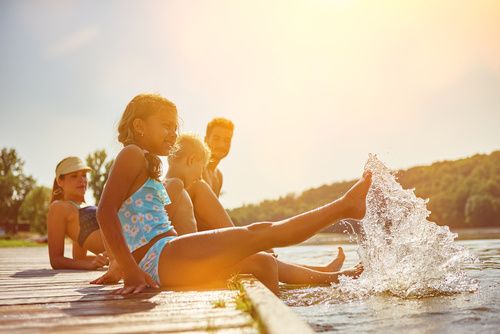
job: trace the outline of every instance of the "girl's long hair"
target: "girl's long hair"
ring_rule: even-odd
[[[137,144],[136,135],[133,128],[133,121],[138,118],[144,119],[156,112],[166,112],[175,117],[177,123],[177,110],[175,104],[167,99],[158,94],[139,94],[132,99],[128,104],[123,114],[118,126],[118,141],[125,146],[133,144]],[[159,157],[152,153],[145,151],[145,157],[148,163],[148,174],[152,179],[159,180],[162,173],[162,163]]]

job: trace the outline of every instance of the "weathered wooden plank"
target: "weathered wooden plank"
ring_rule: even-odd
[[[100,276],[105,271],[59,270],[51,270],[46,248],[36,249],[15,249],[0,249],[0,333],[170,333],[258,333],[259,329],[251,315],[236,309],[235,298],[239,292],[215,286],[210,290],[196,291],[188,287],[176,291],[168,290],[149,290],[141,294],[130,296],[120,296],[109,294],[120,285],[103,286],[89,285],[90,281]],[[247,279],[243,286],[268,333],[309,333],[313,331],[289,310],[285,305],[258,281]]]
[[[50,303],[73,302],[105,301],[106,300],[125,300],[129,299],[146,300],[153,302],[152,296],[159,295],[163,298],[162,291],[157,291],[159,292],[146,293],[130,296],[124,296],[108,294],[82,294],[74,293],[73,295],[53,296],[32,297],[22,298],[6,299],[0,300],[0,305],[12,305],[29,304]],[[209,299],[213,299],[223,296],[220,294],[209,297]],[[174,301],[177,303],[181,303],[181,299]],[[165,302],[172,302],[167,299]]]
[[[105,271],[53,270],[49,266],[47,253],[38,249],[0,249],[0,333],[152,333],[156,332],[169,333],[258,333],[254,321],[249,314],[236,309],[235,304],[236,291],[224,289],[215,289],[204,291],[151,290],[134,296],[117,296],[109,293],[122,285],[101,286],[89,285],[90,281],[100,276]]]
[[[255,309],[265,329],[267,334],[279,334],[283,333],[292,334],[313,334],[314,332],[310,326],[303,321],[294,313],[278,298],[259,281],[252,277],[241,280],[244,291]]]
[[[177,324],[161,323],[127,323],[124,325],[120,324],[116,325],[114,323],[108,324],[99,324],[95,325],[91,324],[75,325],[38,326],[19,328],[0,328],[0,333],[66,333],[157,333],[217,333],[221,332],[244,333],[256,333],[254,326],[237,324],[237,326],[228,325],[223,321],[208,319],[204,322],[197,323],[187,322]]]

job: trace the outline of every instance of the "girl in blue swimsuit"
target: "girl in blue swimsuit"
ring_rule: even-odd
[[[148,287],[173,287],[190,286],[230,277],[234,274],[248,269],[248,257],[259,256],[260,263],[251,263],[264,273],[259,279],[274,293],[278,293],[278,272],[276,260],[271,256],[260,256],[259,252],[271,248],[292,245],[306,240],[325,227],[341,219],[350,218],[359,219],[364,216],[366,208],[366,195],[371,182],[371,174],[366,174],[341,198],[319,208],[279,222],[261,222],[242,227],[232,227],[177,236],[164,209],[170,200],[159,179],[161,174],[161,161],[158,156],[167,156],[175,144],[177,133],[177,109],[173,103],[158,95],[142,94],[133,98],[127,106],[119,124],[119,140],[124,146],[116,158],[100,200],[97,215],[101,230],[121,272],[125,286],[114,292],[120,294],[137,293]],[[325,283],[338,281],[338,273],[324,273]],[[362,272],[360,265],[347,274],[355,276]]]

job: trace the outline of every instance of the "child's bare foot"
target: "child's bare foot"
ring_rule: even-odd
[[[327,266],[327,270],[330,272],[338,272],[342,267],[345,259],[345,255],[342,247],[338,247],[338,254],[336,258],[330,262]]]
[[[345,212],[346,218],[361,219],[363,218],[366,212],[366,197],[371,184],[371,172],[365,172],[360,180],[349,189],[344,195],[341,199],[342,202],[345,206]]]
[[[350,276],[348,277],[358,278],[364,270],[364,269],[361,263],[358,263],[357,265],[353,267],[339,272],[339,276],[341,275]]]

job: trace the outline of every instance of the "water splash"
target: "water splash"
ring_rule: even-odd
[[[359,239],[358,253],[365,269],[361,277],[356,280],[341,275],[339,285],[333,286],[332,294],[349,298],[385,293],[405,298],[413,298],[473,291],[477,290],[478,283],[470,279],[463,270],[462,265],[477,260],[464,248],[453,242],[457,235],[451,232],[447,226],[439,226],[426,219],[430,213],[426,207],[427,201],[415,196],[413,188],[405,191],[397,181],[394,174],[374,155],[370,155],[364,169],[372,172],[372,184],[367,197],[367,212],[361,223],[362,233]]]

